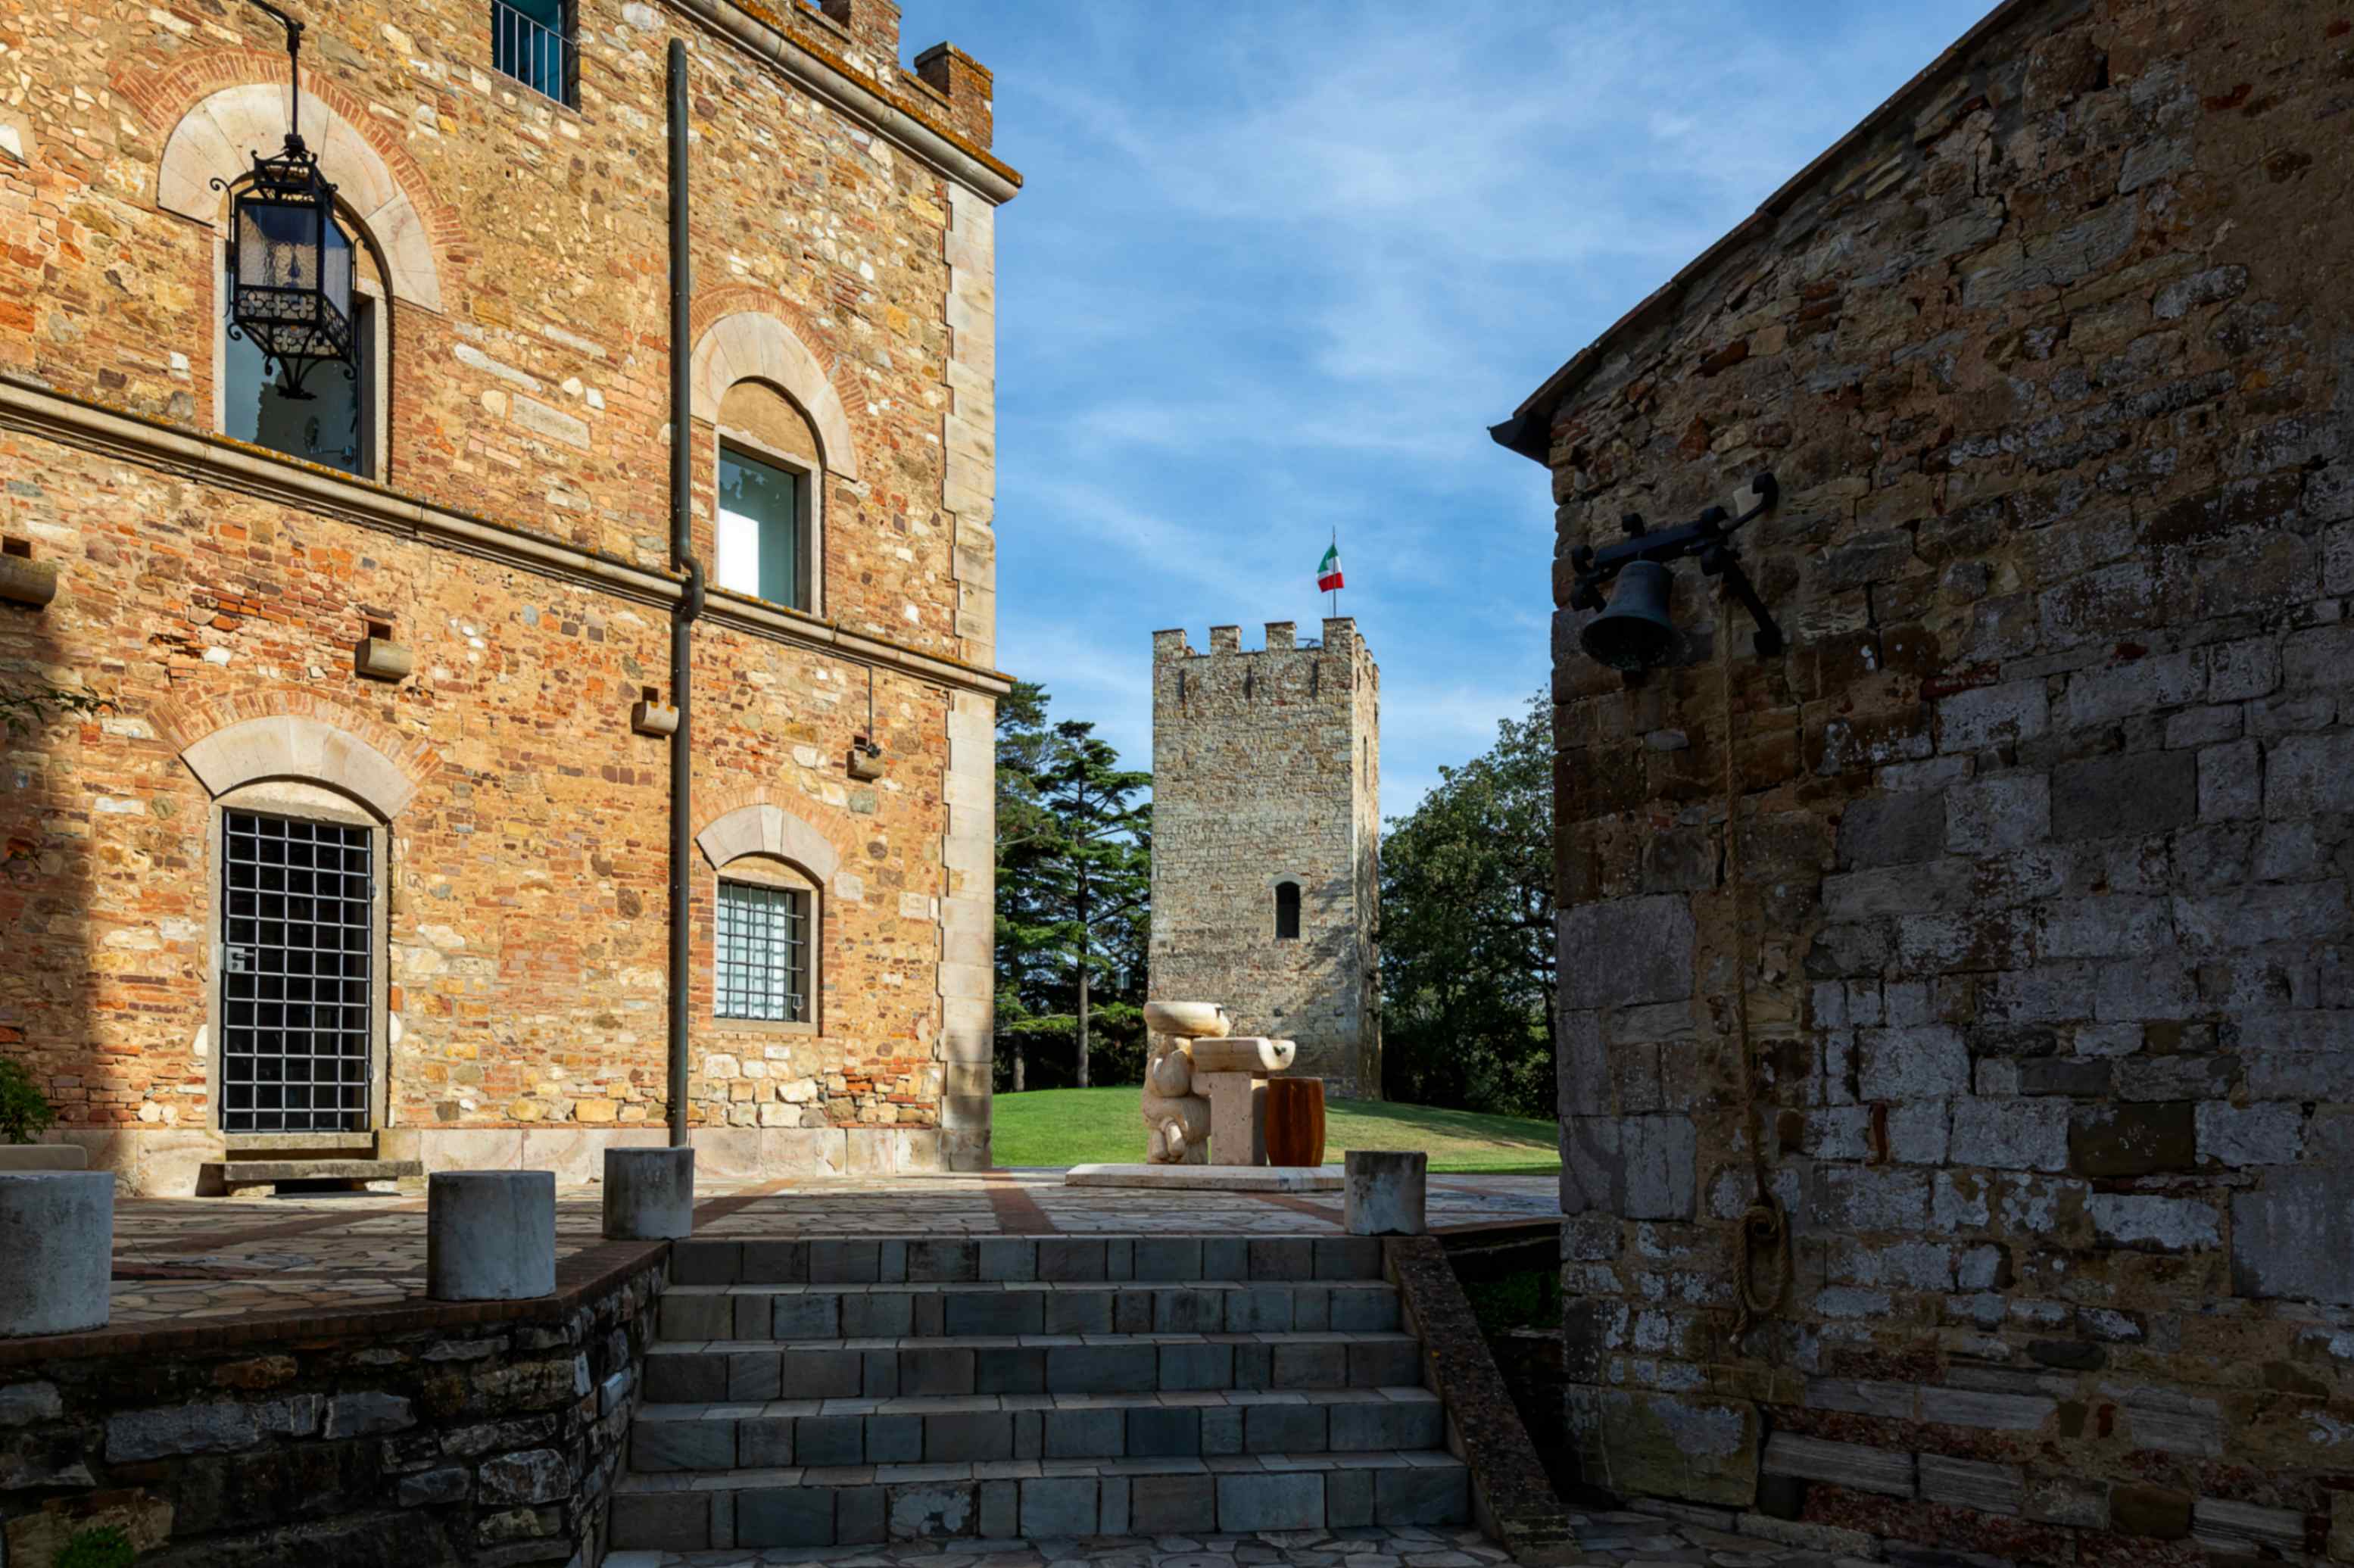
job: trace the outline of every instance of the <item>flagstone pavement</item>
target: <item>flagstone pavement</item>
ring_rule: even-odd
[[[116,1210],[112,1326],[130,1329],[253,1314],[394,1304],[422,1297],[426,1200],[414,1192],[119,1200]],[[1025,1170],[960,1175],[803,1179],[701,1186],[695,1224],[700,1236],[750,1237],[1094,1234],[1338,1234],[1343,1220],[1339,1195],[1231,1194],[1066,1188],[1059,1171]],[[1559,1214],[1555,1177],[1465,1175],[1430,1178],[1428,1213],[1437,1231],[1550,1220]],[[557,1249],[560,1257],[599,1244],[601,1190],[588,1183],[557,1189]]]
[[[1309,1531],[1246,1535],[1039,1541],[949,1541],[870,1547],[714,1551],[698,1552],[614,1552],[605,1558],[605,1568],[767,1568],[770,1565],[824,1563],[832,1568],[1484,1568],[1513,1560],[1474,1530],[1402,1528]],[[1545,1556],[1544,1562],[1641,1568],[1884,1568],[1875,1543],[1857,1538],[1858,1555],[1776,1542],[1644,1512],[1572,1513],[1580,1550]]]

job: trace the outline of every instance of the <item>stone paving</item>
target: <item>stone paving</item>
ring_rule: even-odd
[[[1300,1531],[1256,1535],[1069,1540],[948,1541],[868,1547],[714,1551],[688,1553],[616,1552],[606,1556],[604,1568],[748,1568],[754,1564],[826,1563],[835,1568],[1478,1568],[1511,1561],[1473,1530],[1446,1531],[1405,1527],[1394,1530]]]
[[[423,1197],[355,1193],[198,1199],[124,1199],[117,1202],[112,1324],[126,1328],[264,1312],[396,1303],[421,1294],[425,1249]],[[1165,1193],[1066,1188],[1057,1171],[1005,1171],[973,1176],[803,1179],[704,1187],[697,1232],[707,1236],[1128,1234],[1323,1234],[1341,1231],[1340,1200],[1278,1194]],[[1557,1184],[1553,1176],[1466,1176],[1432,1177],[1427,1212],[1435,1231],[1550,1219],[1557,1215]],[[567,1255],[600,1242],[600,1189],[590,1184],[558,1189],[557,1254]]]

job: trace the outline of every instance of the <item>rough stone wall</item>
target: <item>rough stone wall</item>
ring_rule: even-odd
[[[78,1531],[120,1527],[145,1563],[159,1568],[295,1568],[310,1564],[411,1565],[598,1563],[602,1555],[610,1489],[620,1463],[663,1264],[659,1255],[538,1320],[468,1323],[468,1309],[405,1308],[374,1318],[443,1315],[449,1326],[370,1332],[364,1318],[280,1336],[124,1331],[73,1338],[67,1354],[48,1353],[57,1341],[20,1341],[0,1366],[0,1562],[46,1566]]]
[[[1264,651],[1241,652],[1238,628],[1212,628],[1209,653],[1192,652],[1182,630],[1154,633],[1154,825],[1150,984],[1155,997],[1223,1001],[1235,1015],[1236,1032],[1296,1039],[1295,1074],[1325,1077],[1329,1096],[1379,1096],[1379,1037],[1373,940],[1378,845],[1378,671],[1350,618],[1325,620],[1321,648],[1297,648],[1292,622],[1270,623]],[[1275,884],[1288,877],[1301,883],[1301,930],[1298,941],[1276,939]]]
[[[1680,567],[1674,606],[1687,641],[1672,665],[1631,683],[1583,658],[1567,609],[1555,621],[1568,1409],[1590,1479],[1625,1493],[1688,1499],[1766,1536],[1839,1549],[1879,1536],[2033,1563],[2192,1564],[2213,1551],[2354,1562],[2354,1003],[2349,833],[2354,816],[2354,291],[2347,272],[2354,30],[2339,8],[2302,4],[2016,3],[1594,352],[1554,410],[1550,438],[1565,607],[1575,546],[1615,539],[1622,512],[1675,524],[1773,470],[1784,496],[1740,546],[1792,647],[1760,660],[1738,609],[1730,620],[1739,857],[1727,854],[1718,613],[1696,567]],[[1733,1333],[1740,1217],[1753,1201],[1752,1150],[1797,1235],[1788,1298],[1742,1338]],[[1744,988],[1755,1051],[1744,1075],[1735,1001]]]
[[[741,804],[773,802],[817,830],[842,864],[824,892],[822,1033],[787,1035],[726,1029],[710,1019],[709,867],[697,866],[694,1119],[710,1133],[711,1172],[932,1165],[964,969],[987,967],[989,868],[950,814],[951,707],[987,732],[991,698],[966,677],[993,660],[993,203],[676,5],[584,5],[580,108],[567,110],[493,72],[479,6],[358,1],[312,14],[305,84],[397,182],[417,229],[369,234],[395,260],[384,487],[520,534],[518,546],[456,550],[326,498],[295,506],[198,455],[120,446],[0,418],[0,533],[63,569],[58,601],[38,613],[0,606],[0,681],[36,675],[106,695],[105,714],[7,744],[0,790],[0,923],[22,961],[0,967],[0,1048],[31,1065],[66,1124],[141,1190],[186,1192],[196,1160],[218,1155],[208,1037],[210,802],[180,751],[235,718],[309,711],[402,759],[416,796],[390,826],[390,1152],[588,1171],[613,1131],[663,1120],[667,745],[630,729],[631,703],[667,683],[669,609],[607,579],[668,567],[664,51],[684,38],[694,86],[695,331],[747,311],[772,317],[806,350],[843,439],[824,455],[824,620],[778,615],[776,635],[711,619],[695,629],[696,827]],[[0,20],[19,94],[0,159],[0,372],[197,433],[214,429],[216,247],[211,228],[162,205],[165,150],[190,111],[225,88],[284,81],[281,39],[259,13],[197,17],[109,1]],[[871,784],[846,776],[851,737],[867,732],[867,662],[828,650],[838,630],[879,650],[875,725],[887,772]],[[351,649],[367,617],[389,620],[417,673],[394,686],[356,678]],[[849,37],[828,13],[753,7],[833,70]],[[937,91],[885,60],[864,87],[956,139]],[[695,547],[712,560],[712,427],[698,419]],[[987,1150],[986,1017],[979,1099],[968,1093],[958,1160]],[[891,7],[859,0],[843,9],[873,48],[896,26]],[[435,288],[403,291],[421,253]]]

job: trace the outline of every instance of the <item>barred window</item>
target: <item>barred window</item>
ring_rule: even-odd
[[[721,1018],[799,1023],[810,1022],[810,895],[804,891],[723,879],[718,885],[716,939],[716,1015]]]

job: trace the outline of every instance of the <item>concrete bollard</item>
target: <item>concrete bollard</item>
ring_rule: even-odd
[[[555,1288],[555,1177],[550,1171],[476,1171],[435,1172],[429,1179],[427,1294],[431,1299],[454,1301],[527,1299],[552,1294]]]
[[[1426,1231],[1427,1154],[1420,1151],[1352,1150],[1345,1153],[1345,1228],[1348,1234],[1359,1235],[1420,1234]]]
[[[604,1156],[603,1235],[610,1239],[650,1240],[684,1238],[691,1234],[694,1202],[694,1150],[691,1147],[608,1147]]]
[[[0,1269],[0,1338],[87,1331],[106,1327],[110,1315],[114,1180],[113,1173],[51,1170],[0,1172],[0,1256],[8,1266]]]

